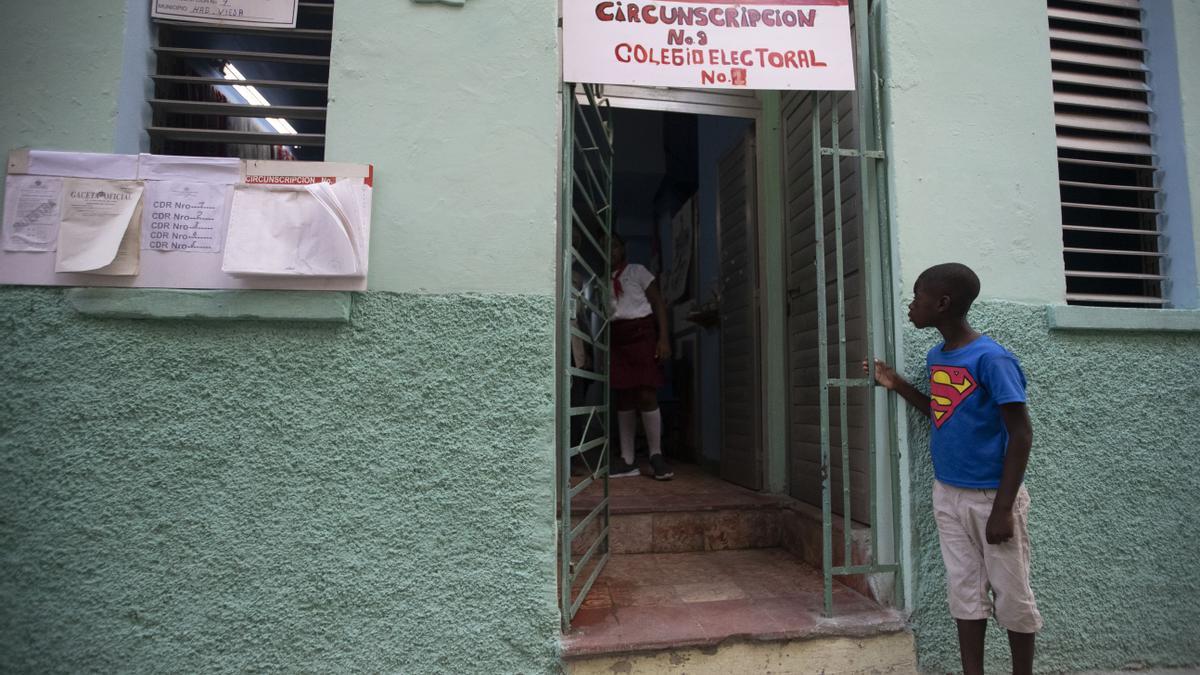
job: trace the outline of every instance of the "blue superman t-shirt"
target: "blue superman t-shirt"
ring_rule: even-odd
[[[942,343],[930,350],[927,357],[930,380],[932,434],[931,449],[935,475],[942,482],[965,488],[993,489],[999,487],[1008,439],[999,405],[1025,401],[1026,380],[1016,357],[989,337],[981,336],[961,348],[946,351]]]

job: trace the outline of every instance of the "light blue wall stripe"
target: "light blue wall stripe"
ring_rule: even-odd
[[[122,73],[118,94],[118,108],[114,141],[114,152],[130,154],[149,151],[149,140],[145,130],[151,119],[151,110],[146,101],[153,95],[153,88],[149,77],[154,67],[154,55],[152,51],[153,27],[150,18],[150,0],[126,0],[126,8]]]
[[[1200,305],[1197,295],[1197,272],[1194,239],[1194,216],[1191,212],[1187,160],[1184,138],[1183,111],[1180,83],[1180,67],[1171,2],[1145,2],[1144,6],[1148,46],[1148,64],[1151,72],[1152,106],[1156,114],[1153,121],[1155,147],[1161,166],[1163,195],[1161,206],[1164,210],[1163,226],[1169,284],[1165,291],[1171,307],[1194,308]]]

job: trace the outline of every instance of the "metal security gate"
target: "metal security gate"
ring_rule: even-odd
[[[612,220],[613,145],[609,112],[592,85],[564,85],[562,102],[563,116],[561,195],[559,218],[560,257],[557,344],[558,376],[556,386],[559,558],[559,590],[562,625],[565,632],[609,558],[609,354],[608,304],[611,290],[609,250]]]
[[[866,0],[852,0],[852,28],[855,47],[857,91],[853,92],[812,92],[807,95],[811,150],[813,262],[816,348],[815,367],[819,416],[819,453],[823,533],[824,614],[833,614],[833,579],[837,576],[895,573],[899,582],[900,565],[880,561],[878,502],[881,490],[878,472],[883,469],[892,501],[893,532],[899,532],[899,462],[896,442],[885,443],[883,458],[876,437],[876,405],[884,394],[860,368],[863,357],[895,354],[888,326],[890,294],[883,292],[891,277],[888,267],[883,139],[879,100],[877,45],[871,39],[871,27],[878,24],[878,16],[872,16]],[[858,520],[869,523],[869,559],[855,561],[853,535],[856,501]],[[833,540],[834,500],[842,519],[842,542]],[[861,316],[851,316],[847,301],[848,289],[861,296],[857,306]],[[848,216],[858,237],[858,246],[847,247]],[[856,323],[859,341],[852,350],[851,332]],[[887,336],[887,345],[876,345],[878,332]],[[850,187],[859,198],[850,199],[842,192]],[[852,452],[852,440],[856,438],[863,452]],[[845,186],[845,175],[859,179]],[[852,121],[853,130],[844,129],[844,121]],[[855,482],[863,498],[855,500]],[[865,466],[852,466],[857,455]],[[835,476],[842,489],[834,491]]]

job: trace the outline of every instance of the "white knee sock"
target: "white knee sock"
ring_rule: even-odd
[[[657,408],[651,411],[643,411],[641,414],[642,420],[646,435],[650,455],[661,454],[661,417],[660,410]]]
[[[628,464],[633,464],[635,456],[635,443],[636,419],[635,411],[618,411],[619,436],[621,455],[623,460]]]

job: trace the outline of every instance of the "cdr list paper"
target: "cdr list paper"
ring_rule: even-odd
[[[9,251],[44,252],[54,251],[57,245],[63,180],[57,177],[12,175],[6,178],[4,209],[2,227],[3,249]]]
[[[193,182],[165,181],[148,181],[146,188],[141,247],[145,250],[203,252],[220,252],[227,221],[233,186]]]
[[[64,183],[62,212],[55,272],[83,272],[112,275],[135,275],[138,271],[138,248],[143,185],[136,181],[119,181],[76,179],[66,179]]]

